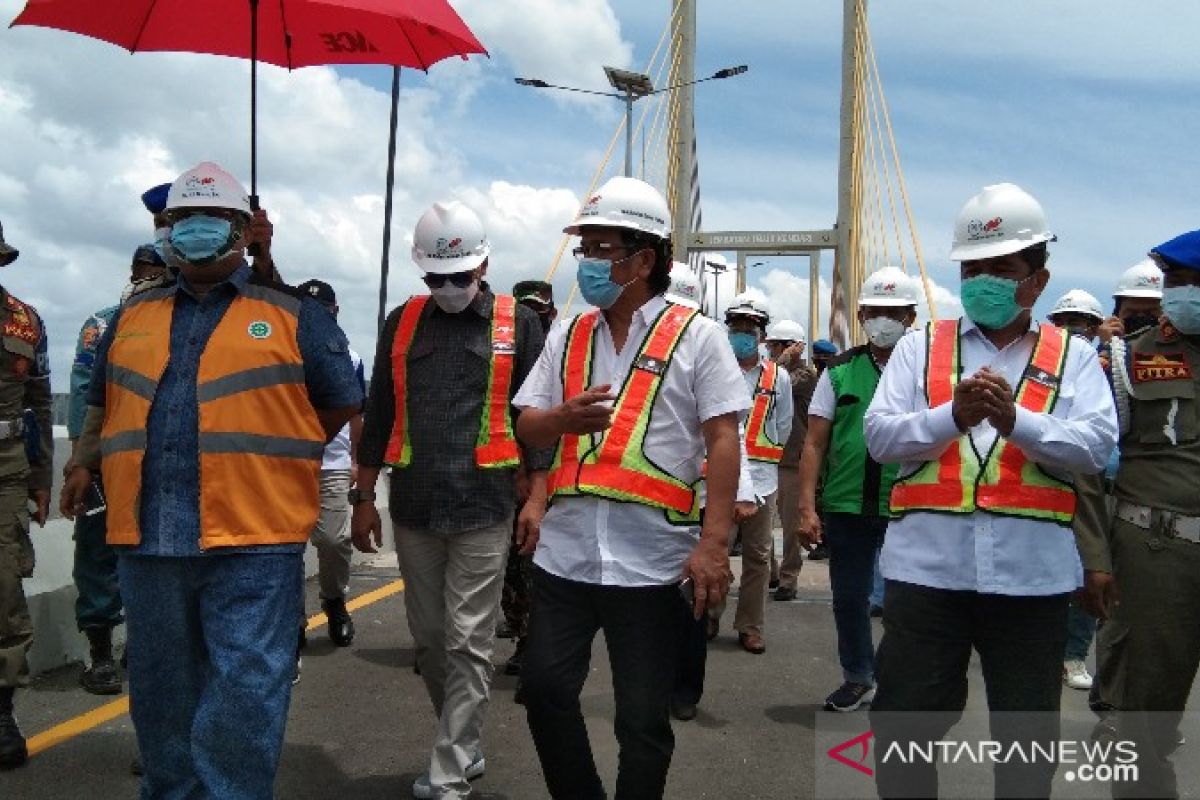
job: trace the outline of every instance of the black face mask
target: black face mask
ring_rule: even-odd
[[[1126,334],[1132,333],[1145,328],[1158,325],[1158,317],[1151,314],[1139,314],[1137,315],[1131,315],[1122,319]]]
[[[538,318],[544,333],[547,333],[552,325],[555,317],[552,313],[539,313]]]
[[[821,358],[823,359],[813,359],[813,363],[819,374],[824,371],[829,360]]]

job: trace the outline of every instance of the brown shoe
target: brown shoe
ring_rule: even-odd
[[[739,642],[742,648],[748,652],[754,654],[761,654],[765,652],[765,642],[761,635],[754,633],[739,633]]]

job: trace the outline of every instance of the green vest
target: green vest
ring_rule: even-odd
[[[882,465],[872,459],[867,451],[864,430],[864,417],[879,381],[880,372],[870,353],[868,344],[845,351],[835,358],[827,368],[836,401],[830,444],[824,463],[824,479],[820,502],[821,511],[869,516],[890,516],[889,507],[891,490],[899,468],[898,464]]]

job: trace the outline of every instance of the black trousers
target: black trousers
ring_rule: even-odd
[[[522,671],[528,721],[550,795],[557,800],[597,800],[606,796],[595,764],[578,698],[589,672],[593,640],[597,632],[603,630],[608,651],[615,696],[615,732],[619,746],[619,764],[616,788],[616,800],[661,799],[675,743],[668,713],[681,628],[680,609],[684,602],[675,585],[631,588],[594,585],[561,579],[535,567],[533,607]]]
[[[877,693],[869,716],[876,739],[876,781],[880,797],[938,797],[937,765],[919,760],[883,759],[894,742],[909,753],[910,746],[941,740],[961,716],[967,700],[967,670],[973,648],[979,653],[987,694],[992,739],[1005,744],[1038,742],[1047,744],[1058,739],[1062,665],[1066,642],[1067,594],[1044,596],[1009,596],[937,589],[887,580],[883,622],[884,634],[876,656]],[[995,766],[996,797],[1049,797],[1056,764],[1040,762],[1027,765],[1016,760]]]

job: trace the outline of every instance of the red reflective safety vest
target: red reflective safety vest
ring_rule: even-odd
[[[488,382],[475,452],[477,467],[487,469],[516,467],[519,463],[520,453],[513,429],[510,408],[510,394],[514,370],[516,301],[513,296],[495,295],[490,337],[491,347]],[[407,410],[407,357],[424,309],[431,297],[424,295],[411,297],[402,309],[391,351],[395,400],[395,417],[384,460],[390,466],[401,468],[410,465],[412,455]]]
[[[745,446],[747,455],[750,460],[778,464],[783,456],[784,446],[771,440],[766,431],[766,423],[769,415],[775,406],[776,386],[778,366],[774,361],[763,361],[760,377],[755,392],[754,404],[747,421]]]
[[[548,481],[548,491],[551,497],[566,495],[587,495],[643,504],[690,518],[698,514],[698,495],[693,486],[665,472],[647,458],[644,452],[645,437],[654,403],[675,351],[687,327],[698,312],[683,306],[668,304],[651,326],[615,403],[611,427],[602,435],[599,444],[581,453],[581,435],[565,434],[560,441]],[[563,398],[569,399],[585,391],[590,382],[596,325],[601,312],[593,311],[579,315],[572,323],[567,335],[563,364]]]
[[[967,434],[948,446],[937,462],[927,462],[914,473],[895,482],[891,496],[891,511],[898,516],[911,511],[970,513],[980,510],[995,514],[1072,524],[1077,501],[1073,486],[1046,473],[1017,446],[1000,436],[981,463]],[[1029,363],[1016,390],[1016,404],[1033,413],[1049,413],[1054,407],[1065,365],[1070,333],[1043,323]],[[927,326],[926,392],[930,409],[952,401],[954,389],[961,376],[959,320],[942,320]]]

